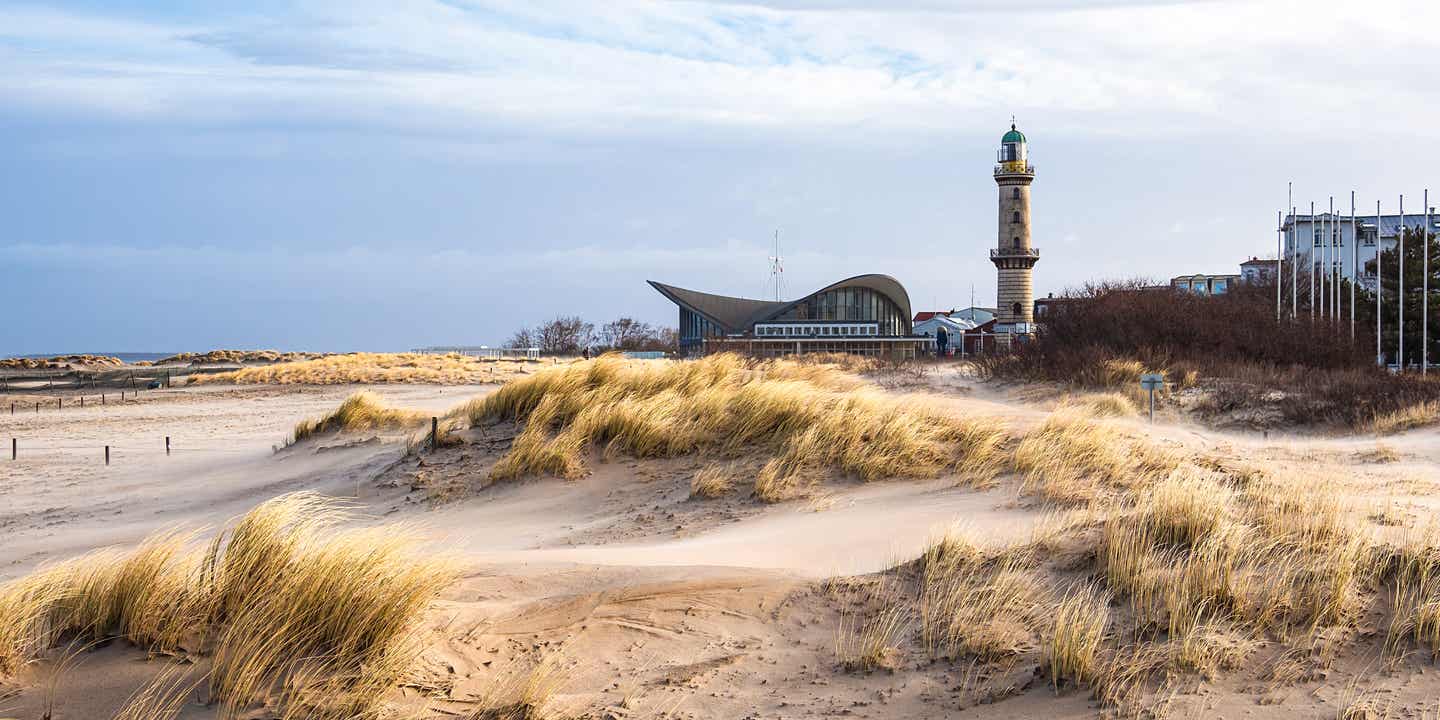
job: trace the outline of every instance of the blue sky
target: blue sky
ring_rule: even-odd
[[[515,327],[570,313],[601,322],[622,315],[673,324],[674,308],[644,284],[646,278],[725,294],[763,294],[771,234],[780,229],[791,295],[864,271],[894,274],[909,288],[916,309],[957,306],[993,303],[994,273],[985,256],[995,237],[994,148],[1013,113],[1032,141],[1038,292],[1058,291],[1090,279],[1233,271],[1245,257],[1274,250],[1274,219],[1292,179],[1301,204],[1359,191],[1362,209],[1404,193],[1414,209],[1440,158],[1440,97],[1433,90],[1435,3],[1159,2],[1052,0],[665,2],[416,1],[88,2],[0,5],[0,302],[12,312],[0,334],[0,354],[263,347],[340,350],[502,342]]]

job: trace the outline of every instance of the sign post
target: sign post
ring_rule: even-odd
[[[1153,425],[1154,419],[1154,397],[1156,389],[1163,389],[1164,385],[1164,376],[1161,374],[1143,374],[1140,383],[1142,388],[1148,391],[1149,395],[1149,420]]]

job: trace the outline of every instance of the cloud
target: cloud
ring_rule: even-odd
[[[104,113],[123,120],[219,125],[265,122],[355,125],[428,132],[491,126],[561,134],[683,134],[703,127],[719,132],[839,133],[848,142],[865,135],[992,128],[1010,112],[1078,133],[1194,133],[1259,125],[1269,112],[1304,112],[1289,131],[1349,130],[1364,122],[1355,107],[1400,106],[1416,108],[1386,123],[1393,131],[1436,133],[1422,118],[1440,103],[1413,75],[1413,54],[1435,50],[1422,28],[1440,20],[1434,5],[1406,3],[1411,22],[1394,24],[1365,8],[1343,6],[1326,13],[1294,13],[1290,4],[1273,2],[1107,3],[1099,7],[1061,0],[1035,0],[1007,17],[994,12],[991,1],[907,3],[912,12],[882,12],[865,3],[802,1],[767,4],[531,2],[496,0],[468,3],[307,2],[272,17],[211,17],[170,24],[37,9],[0,9],[0,60],[11,70],[0,78],[0,98],[29,112]],[[1385,36],[1386,53],[1363,52],[1363,38]]]

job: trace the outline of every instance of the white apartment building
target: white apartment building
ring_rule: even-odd
[[[1380,215],[1377,237],[1376,216],[1359,214],[1355,217],[1352,231],[1351,215],[1339,213],[1291,214],[1285,218],[1281,229],[1284,234],[1284,259],[1288,264],[1295,255],[1297,242],[1301,263],[1308,264],[1316,274],[1322,273],[1324,264],[1344,277],[1352,277],[1352,261],[1357,259],[1361,271],[1358,277],[1362,286],[1374,288],[1374,275],[1365,271],[1365,266],[1376,258],[1377,246],[1389,250],[1394,249],[1398,241],[1401,218],[1398,214]],[[1424,224],[1425,216],[1423,211],[1404,215],[1404,225],[1417,233]],[[1432,208],[1430,233],[1440,232],[1440,217]]]

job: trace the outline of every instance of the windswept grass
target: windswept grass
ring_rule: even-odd
[[[550,720],[561,716],[557,704],[556,696],[562,688],[567,679],[562,667],[563,659],[558,655],[548,655],[528,670],[513,670],[497,679],[480,699],[476,710],[465,716],[465,720]]]
[[[411,662],[416,651],[411,630],[418,617],[456,574],[448,561],[423,553],[421,537],[400,525],[342,531],[335,526],[346,514],[330,500],[303,493],[284,496],[258,506],[206,546],[192,547],[192,535],[171,532],[153,536],[132,551],[104,550],[61,563],[0,587],[0,675],[13,674],[21,664],[41,655],[62,637],[123,638],[143,648],[166,653],[184,649],[214,656],[209,681],[212,696],[221,702],[220,718],[240,718],[254,702],[283,687],[288,716],[325,720],[355,717],[373,711]],[[161,681],[135,699],[137,706],[161,710],[172,707],[179,682]]]
[[[1040,635],[1045,628],[1050,595],[1046,582],[1036,570],[1028,553],[1010,548],[998,550],[982,545],[972,533],[963,529],[952,528],[932,539],[919,562],[921,571],[918,601],[922,644],[932,657],[956,658],[970,655],[990,661],[1019,656],[1038,647]]]
[[[1082,585],[1073,589],[1059,602],[1054,611],[1054,627],[1047,650],[1051,676],[1058,691],[1060,681],[1092,682],[1099,676],[1101,651],[1109,621],[1109,594],[1102,589],[1089,585]]]
[[[1134,440],[1112,426],[1093,422],[1073,409],[1063,409],[1051,414],[1041,426],[1024,437],[1014,451],[1014,466],[1022,475],[1022,491],[1056,503],[1082,503],[1091,501],[1108,492],[1137,489],[1163,477],[1178,467],[1180,459],[1172,453],[1145,442]]]
[[[347,384],[475,384],[504,382],[542,366],[539,361],[515,360],[490,360],[455,354],[440,355],[412,353],[352,353],[285,362],[259,367],[248,367],[229,372],[192,376],[190,382],[196,384],[271,384],[280,385],[299,384],[322,385]]]
[[[461,412],[474,424],[512,421],[525,425],[508,453],[490,472],[495,480],[542,473],[574,478],[585,472],[584,452],[597,447],[638,457],[669,457],[701,452],[760,448],[772,456],[757,480],[756,494],[766,500],[786,498],[820,469],[835,469],[867,481],[893,477],[932,477],[949,470],[961,471],[975,481],[989,480],[1002,465],[1004,431],[991,422],[956,419],[887,397],[833,366],[782,361],[759,362],[724,353],[689,362],[635,362],[612,356],[552,369],[507,384],[497,392],[469,403]]]
[[[1085,413],[1092,417],[1135,417],[1138,413],[1135,403],[1126,394],[1119,392],[1096,392],[1067,397],[1059,404],[1061,408],[1072,409],[1079,413]]]
[[[699,470],[692,478],[690,497],[694,498],[711,499],[721,497],[731,492],[734,486],[735,469],[731,466],[720,464],[712,463]]]
[[[297,442],[318,434],[335,431],[357,431],[391,429],[405,429],[418,427],[427,422],[430,416],[422,412],[389,407],[375,392],[361,391],[351,395],[335,410],[323,417],[301,421],[293,430],[293,439]]]
[[[1440,400],[1429,400],[1387,411],[1379,411],[1360,429],[1377,434],[1392,434],[1420,427],[1433,425],[1440,421]]]
[[[895,651],[904,635],[909,631],[911,612],[904,602],[895,602],[889,582],[883,579],[876,585],[867,587],[860,592],[859,608],[842,607],[835,640],[835,655],[844,669],[854,671],[867,671],[893,665]]]

